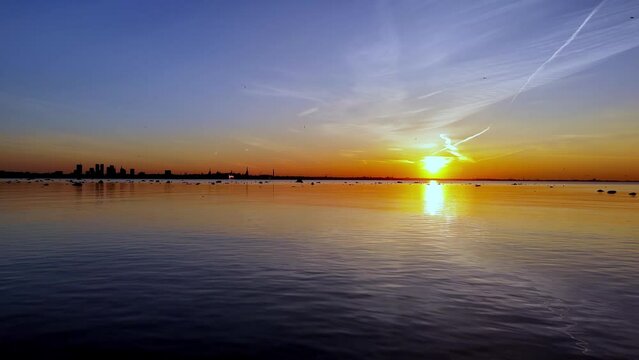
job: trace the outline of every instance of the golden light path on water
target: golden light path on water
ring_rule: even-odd
[[[435,180],[431,180],[428,185],[423,185],[423,202],[424,214],[430,215],[432,216],[437,215],[441,215],[444,208],[445,202],[445,193],[444,186],[440,184]]]

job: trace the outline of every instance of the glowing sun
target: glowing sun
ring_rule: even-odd
[[[426,156],[422,161],[424,169],[430,174],[435,174],[437,173],[449,164],[453,160],[449,157],[437,156]]]

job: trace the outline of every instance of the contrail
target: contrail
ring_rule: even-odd
[[[490,126],[478,133],[468,137],[455,143],[453,143],[451,139],[445,134],[441,134],[440,137],[444,140],[445,144],[444,148],[441,149],[434,153],[433,155],[437,154],[443,151],[447,151],[451,154],[458,158],[460,160],[471,161],[473,160],[469,158],[460,153],[457,146],[465,142],[475,138],[481,135],[489,130]]]
[[[563,45],[558,48],[548,59],[531,74],[527,80],[519,90],[512,98],[511,103],[513,103],[516,99],[531,81],[544,67],[554,59],[555,59],[558,54],[574,40],[579,33],[588,22],[595,14],[607,0],[602,0],[590,13],[582,23]]]
[[[443,90],[438,90],[440,91],[436,91],[420,96],[416,98],[418,99],[424,99],[441,93],[445,91]]]
[[[474,138],[475,138],[481,135],[489,130],[490,130],[490,126],[480,132],[476,134],[466,138],[454,144],[456,146]]]

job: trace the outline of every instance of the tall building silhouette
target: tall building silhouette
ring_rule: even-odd
[[[78,176],[82,176],[83,174],[83,168],[82,164],[78,164],[77,163],[76,168],[74,172],[74,175]]]

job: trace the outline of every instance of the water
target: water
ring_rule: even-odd
[[[462,183],[444,184],[325,182],[313,185],[286,182],[217,184],[125,182],[87,183],[77,188],[63,181],[48,181],[49,185],[24,181],[0,184],[0,355],[13,357],[36,356],[55,358],[134,355],[151,358],[317,358],[321,359],[458,358],[639,358],[639,199],[627,195],[639,189],[639,184],[531,184],[484,183],[481,187]],[[616,195],[596,193],[597,188],[618,190]]]

